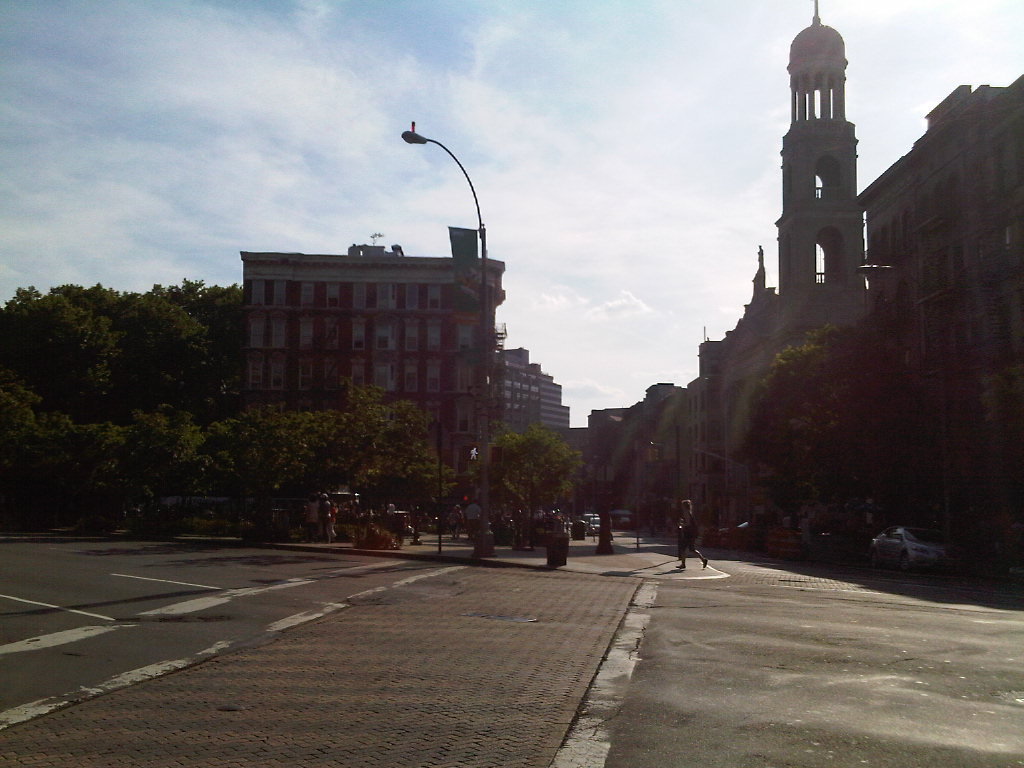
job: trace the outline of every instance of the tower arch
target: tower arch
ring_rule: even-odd
[[[779,292],[782,323],[790,330],[815,327],[827,321],[842,324],[853,322],[864,314],[863,281],[857,278],[856,269],[863,261],[863,213],[856,200],[856,145],[855,126],[847,120],[845,91],[847,60],[844,40],[836,30],[821,23],[816,2],[812,24],[796,35],[791,46],[789,59],[791,120],[782,148],[783,212],[777,223],[780,244]]]

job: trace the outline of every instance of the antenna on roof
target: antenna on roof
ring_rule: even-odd
[[[819,0],[814,0],[814,10],[813,25],[820,25],[821,23],[819,12]]]

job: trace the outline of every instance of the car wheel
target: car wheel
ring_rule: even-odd
[[[899,563],[899,569],[904,572],[910,571],[910,563],[908,555],[906,552],[902,552],[900,556]]]

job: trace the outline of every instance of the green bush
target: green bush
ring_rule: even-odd
[[[364,527],[356,527],[354,542],[355,547],[361,549],[397,549],[397,538],[391,533],[380,526],[375,524],[370,524]]]

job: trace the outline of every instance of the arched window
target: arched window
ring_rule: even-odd
[[[842,265],[843,261],[843,242],[841,233],[834,227],[827,227],[819,231],[816,242],[815,282],[821,284],[841,281],[843,277]]]
[[[831,156],[824,156],[818,159],[815,168],[815,198],[822,200],[834,200],[839,198],[842,181],[842,176],[839,162]]]

